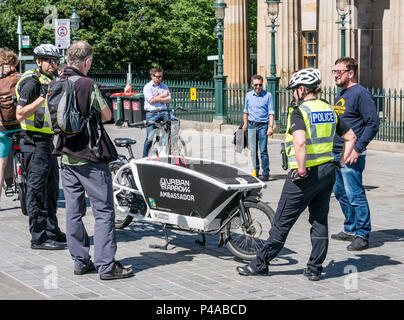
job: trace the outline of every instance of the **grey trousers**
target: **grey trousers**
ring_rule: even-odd
[[[66,203],[66,227],[67,245],[74,262],[76,270],[87,266],[90,260],[90,240],[82,220],[86,212],[85,192],[88,195],[95,220],[94,235],[94,264],[99,274],[107,273],[111,271],[115,261],[115,255],[117,247],[116,242],[114,221],[115,217],[113,199],[113,191],[111,174],[107,164],[101,163],[90,163],[84,165],[74,166],[62,165],[61,175]]]

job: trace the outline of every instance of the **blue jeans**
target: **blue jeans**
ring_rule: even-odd
[[[251,125],[249,122],[248,127],[248,143],[251,154],[252,163],[253,165],[253,169],[257,171],[257,175],[259,173],[260,167],[259,159],[258,154],[258,149],[257,145],[259,146],[261,158],[261,163],[263,171],[262,174],[263,176],[267,176],[270,174],[269,165],[269,159],[267,147],[268,138],[267,134],[268,128],[268,124],[263,124],[256,126]]]
[[[368,240],[371,229],[370,212],[365,190],[362,184],[362,174],[365,168],[366,159],[366,155],[361,155],[356,163],[351,165],[344,165],[336,174],[336,181],[333,189],[335,196],[339,202],[342,210],[345,216],[344,227],[344,232],[350,234],[355,235]],[[338,161],[341,155],[340,153],[335,154],[335,160]]]
[[[152,126],[148,126],[146,132],[146,139],[144,144],[143,153],[143,158],[148,156],[149,151],[152,145],[155,132],[157,128],[158,127]],[[161,112],[153,113],[147,112],[146,115],[146,121],[153,121],[155,122],[164,121],[168,120],[168,113],[167,111],[163,111]]]

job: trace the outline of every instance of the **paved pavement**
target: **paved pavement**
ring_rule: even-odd
[[[167,251],[149,248],[149,244],[164,243],[160,227],[137,220],[124,230],[117,230],[118,247],[117,258],[127,265],[133,265],[136,275],[128,279],[107,282],[101,281],[96,273],[80,276],[73,275],[73,263],[68,251],[31,251],[27,217],[21,214],[18,201],[2,196],[0,216],[0,299],[115,300],[143,299],[152,300],[290,300],[303,299],[324,300],[387,299],[404,299],[404,199],[404,155],[369,150],[364,178],[372,215],[371,249],[356,253],[345,250],[348,243],[330,240],[328,256],[324,264],[323,280],[315,283],[308,281],[302,274],[311,249],[307,211],[303,213],[290,233],[281,255],[271,264],[269,277],[243,277],[238,275],[234,268],[244,263],[234,258],[226,248],[217,248],[217,236],[207,237],[206,248],[194,243],[200,236],[169,230],[170,245]],[[250,168],[247,154],[241,155],[234,153],[231,131],[228,135],[206,133],[202,134],[188,130],[182,134],[192,155],[222,160],[246,169]],[[275,210],[286,172],[281,169],[280,140],[269,140],[272,179],[267,184],[268,188],[263,191],[265,199]],[[145,130],[118,128],[108,124],[107,129],[113,137],[131,137],[139,141],[134,150],[138,157],[141,153]],[[329,221],[330,234],[342,231],[343,216],[336,200],[332,197]],[[61,228],[65,231],[65,218],[63,194],[61,189],[58,215]],[[94,221],[90,206],[84,220],[90,235],[93,235]]]

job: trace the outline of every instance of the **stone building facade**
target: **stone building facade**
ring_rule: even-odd
[[[368,87],[394,89],[404,88],[404,32],[401,27],[404,23],[404,0],[350,0],[350,13],[347,18],[350,22],[346,24],[346,55],[358,59],[360,68],[359,82]],[[336,10],[336,0],[281,0],[280,9],[276,24],[280,26],[276,30],[276,56],[277,74],[281,79],[281,85],[285,85],[293,72],[301,68],[313,66],[319,68],[323,77],[323,84],[327,86],[335,86],[331,72],[335,61],[340,55],[341,49],[340,26],[335,23],[341,20]],[[224,47],[224,72],[230,82],[248,82],[249,76],[248,35],[247,31],[248,21],[246,17],[247,0],[226,0],[228,8],[226,12]],[[265,0],[257,0],[257,73],[266,76],[270,76],[270,61],[271,45],[269,27],[269,22]]]

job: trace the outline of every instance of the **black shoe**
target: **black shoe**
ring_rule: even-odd
[[[348,241],[352,242],[356,236],[348,234],[344,232],[338,232],[340,233],[331,235],[331,239],[343,241]]]
[[[74,269],[74,274],[77,275],[83,275],[90,272],[95,271],[96,269],[92,261],[90,260],[89,264],[85,267],[81,269],[75,270]]]
[[[365,250],[369,248],[369,241],[365,239],[358,236],[356,236],[354,240],[352,242],[347,248],[348,251],[360,251]]]
[[[261,181],[265,182],[269,181],[269,177],[271,176],[267,175],[262,175],[260,178]]]
[[[55,240],[57,242],[67,242],[66,235],[65,233],[61,232],[52,240]]]
[[[52,240],[56,242],[62,243],[66,243],[67,242],[66,235],[65,233],[61,232],[57,234],[54,236],[50,237],[48,237]]]
[[[44,250],[62,250],[67,248],[66,245],[66,244],[57,242],[52,240],[46,240],[46,241],[40,244],[31,243],[31,249]]]
[[[247,266],[243,267],[237,267],[236,269],[240,275],[247,276],[268,276],[268,269],[265,269],[260,271],[256,271],[252,269],[248,264]]]
[[[319,281],[321,278],[321,272],[317,273],[312,271],[307,268],[305,268],[303,272],[303,275],[309,279],[307,280],[314,281]]]
[[[132,268],[124,268],[121,263],[117,261],[114,265],[112,269],[109,273],[100,274],[100,279],[103,280],[111,280],[127,278],[133,276],[133,272]]]

